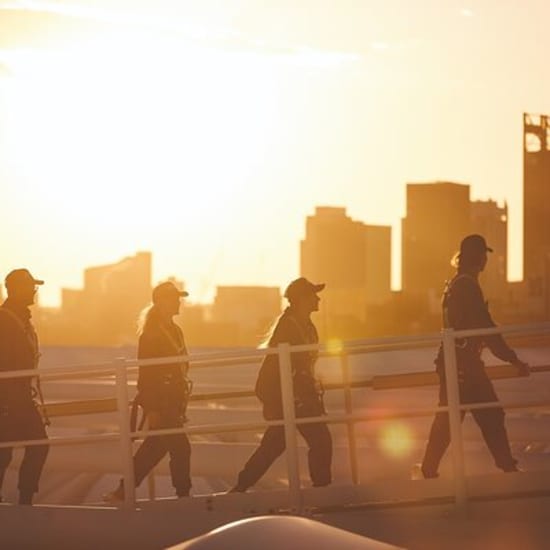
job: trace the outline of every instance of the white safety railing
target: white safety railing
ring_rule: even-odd
[[[0,373],[0,381],[39,376],[41,380],[78,379],[115,374],[119,432],[92,434],[36,440],[11,441],[0,443],[0,448],[33,446],[46,444],[50,446],[84,444],[103,441],[119,441],[121,452],[120,458],[125,490],[125,507],[133,509],[136,505],[134,482],[132,439],[148,436],[183,433],[192,434],[216,434],[263,429],[269,426],[284,426],[289,487],[288,507],[296,512],[302,511],[302,492],[298,456],[297,425],[321,422],[332,424],[346,424],[353,484],[359,484],[357,445],[354,428],[356,423],[401,418],[428,416],[440,412],[448,412],[449,416],[454,475],[454,498],[457,507],[463,508],[468,501],[461,422],[461,411],[492,407],[535,408],[550,406],[550,401],[504,404],[497,402],[461,405],[456,365],[456,339],[471,336],[484,336],[496,334],[550,334],[550,323],[456,331],[448,328],[439,333],[417,336],[381,338],[341,343],[336,352],[331,345],[313,344],[292,346],[284,343],[275,348],[229,351],[210,353],[195,353],[181,356],[142,360],[120,358],[113,362],[36,369],[32,371],[12,371]],[[254,365],[267,354],[277,354],[279,358],[283,411],[283,420],[189,426],[181,428],[130,431],[129,412],[128,373],[140,366],[149,368],[178,361],[189,361],[193,369],[216,366]],[[448,407],[428,407],[397,412],[371,413],[353,413],[352,389],[370,386],[369,380],[354,384],[350,379],[348,358],[352,355],[383,351],[410,349],[421,346],[438,344],[442,340],[443,344],[448,402]],[[294,391],[291,372],[291,353],[316,350],[322,355],[339,356],[343,384],[331,385],[343,389],[345,414],[329,414],[317,417],[295,418]],[[220,398],[241,397],[244,392],[230,392],[216,395]],[[550,371],[550,365],[543,365],[532,370]]]

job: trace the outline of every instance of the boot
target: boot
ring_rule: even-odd
[[[103,495],[102,496],[103,502],[110,503],[114,504],[123,502],[125,498],[125,494],[124,487],[122,479],[117,488],[114,490]]]
[[[32,505],[32,502],[34,493],[32,492],[20,491],[19,494],[19,499],[18,504],[21,505]]]

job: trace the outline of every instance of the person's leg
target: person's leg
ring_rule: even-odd
[[[134,455],[134,470],[135,486],[138,487],[147,475],[160,461],[168,451],[168,443],[167,439],[169,436],[163,435],[158,436],[149,436],[145,438],[143,442]]]
[[[325,423],[317,423],[313,424],[306,424],[298,425],[298,429],[306,441],[309,447],[308,456],[308,462],[310,475],[313,486],[319,487],[329,485],[332,480],[331,474],[332,452],[332,440],[330,432]]]
[[[13,448],[4,448],[0,450],[0,503],[2,500],[2,493],[1,491],[3,483],[5,472],[12,458]],[[1,442],[1,437],[0,440]]]
[[[147,436],[144,440],[133,457],[134,467],[134,480],[136,487],[140,485],[143,480],[151,470],[163,457],[166,453],[168,449],[165,438],[168,436]],[[117,503],[125,499],[124,480],[120,479],[118,486],[112,491],[108,492],[103,495],[103,501],[110,503]]]
[[[439,465],[450,443],[450,437],[449,418],[448,414],[439,412],[435,416],[431,428],[427,445],[425,451],[421,466],[422,475],[426,478],[431,478],[438,477],[438,473]]]
[[[513,457],[511,451],[507,433],[504,423],[505,414],[502,408],[497,408],[472,411],[474,417],[481,430],[484,439],[493,457],[496,466],[506,472],[517,471],[517,461]]]
[[[494,459],[496,466],[506,472],[517,471],[517,461],[513,458],[504,422],[505,414],[501,406],[493,408],[473,410],[472,413],[482,433],[484,439]],[[485,375],[478,380],[476,385],[472,392],[476,392],[472,396],[475,401],[480,403],[487,402],[498,402],[498,398],[490,379]]]
[[[170,469],[172,481],[178,497],[188,496],[191,488],[190,463],[191,448],[187,434],[175,434],[175,435],[166,436],[170,438],[168,447],[170,455]]]
[[[240,473],[239,472],[237,485],[230,491],[234,492],[243,492],[256,483],[265,473],[274,461],[281,455],[285,448],[284,426],[270,426],[266,431],[258,448],[249,459]]]
[[[13,435],[13,422],[8,412],[7,408],[0,407],[0,442],[2,443],[15,440],[18,437]],[[2,448],[0,451],[0,503],[2,500],[2,492],[1,494],[5,472],[11,461],[13,452],[13,448]]]
[[[39,490],[39,482],[41,475],[49,450],[49,445],[37,445],[25,447],[24,456],[20,467],[18,487],[19,491],[19,504],[32,504],[33,495]],[[34,405],[22,412],[19,422],[21,438],[30,440],[35,439],[47,439],[47,434],[42,417]]]
[[[438,412],[435,416],[432,424],[427,444],[421,466],[421,471],[424,478],[434,478],[438,477],[438,471],[440,463],[450,443],[450,432],[449,415],[445,412]],[[447,406],[446,382],[444,377],[440,375],[439,402],[438,406]],[[464,390],[461,386],[461,402],[463,401],[462,396]],[[461,419],[465,417],[465,412],[461,411]]]

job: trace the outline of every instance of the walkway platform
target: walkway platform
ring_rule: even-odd
[[[436,480],[401,483],[401,495],[409,494],[410,500],[391,499],[392,490],[359,487],[360,492],[368,491],[372,499],[367,505],[346,504],[345,494],[351,495],[353,488],[336,486],[330,490],[304,490],[304,499],[311,504],[303,509],[303,516],[365,537],[412,550],[450,550],[467,548],[471,550],[542,550],[547,548],[550,537],[550,490],[536,488],[537,475],[521,473],[508,475],[500,474],[469,479],[470,499],[465,509],[457,509],[451,497],[437,496],[447,492],[449,482]],[[37,506],[31,507],[0,505],[0,521],[3,547],[18,550],[73,548],[81,550],[103,548],[116,549],[155,550],[165,548],[193,538],[233,521],[265,514],[270,505],[272,513],[286,514],[287,491],[266,491],[247,494],[216,495],[183,499],[167,499],[138,503],[138,508]],[[334,502],[335,492],[341,492],[341,506],[322,504],[324,500]]]

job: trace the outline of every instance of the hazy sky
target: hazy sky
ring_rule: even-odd
[[[210,301],[216,284],[265,284],[283,287],[299,271],[299,240],[304,236],[306,216],[318,205],[345,206],[354,220],[394,226],[394,245],[398,247],[400,219],[405,212],[405,182],[447,180],[472,184],[472,198],[509,201],[510,277],[521,277],[522,229],[522,112],[550,113],[550,73],[548,69],[550,3],[546,0],[382,0],[271,0],[124,1],[0,2],[0,215],[2,276],[14,267],[27,266],[48,283],[41,292],[42,304],[58,304],[60,287],[81,287],[84,267],[111,263],[142,249],[154,252],[154,280],[173,275],[185,281],[194,301]],[[395,268],[393,284],[397,287],[400,277]]]

